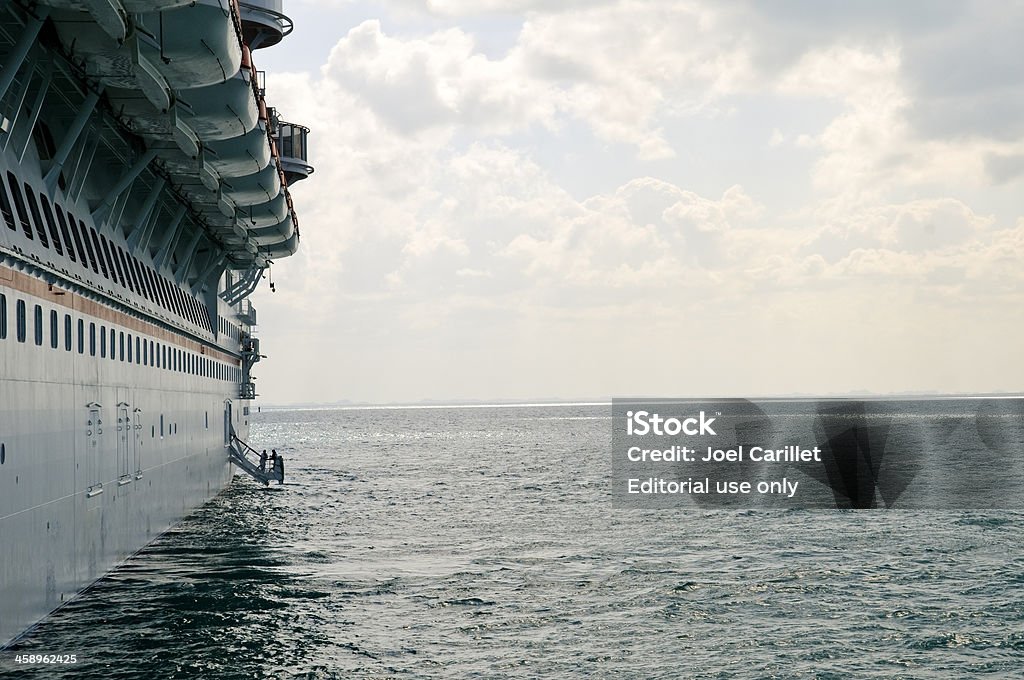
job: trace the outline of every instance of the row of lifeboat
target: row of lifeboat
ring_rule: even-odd
[[[207,229],[224,246],[235,265],[263,266],[268,260],[293,254],[298,246],[299,230],[287,184],[313,172],[302,157],[299,172],[286,172],[276,142],[277,121],[265,103],[249,47],[241,40],[245,32],[252,33],[252,25],[243,25],[243,6],[236,0],[40,0],[47,6],[63,46],[89,79],[100,84],[114,114],[152,150],[180,196],[186,199]],[[248,12],[259,7],[246,3]]]

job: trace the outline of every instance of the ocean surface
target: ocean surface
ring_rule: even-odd
[[[21,666],[10,678],[895,678],[1024,677],[1024,514],[1011,512],[887,511],[616,510],[610,501],[610,406],[564,406],[264,411],[254,419],[252,444],[284,452],[288,484],[267,490],[239,476],[224,493],[35,629],[12,653],[78,654],[76,665]]]

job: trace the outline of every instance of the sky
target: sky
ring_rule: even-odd
[[[254,371],[265,404],[609,398],[613,396],[751,396],[809,394],[1020,391],[1024,386],[1021,336],[1024,329],[1024,51],[1024,1],[886,1],[468,0],[287,0],[284,7],[297,27],[282,44],[253,54],[257,67],[267,71],[268,102],[287,120],[309,125],[312,177],[292,187],[302,236],[300,253],[272,266],[276,294],[264,284],[253,297],[265,360]]]

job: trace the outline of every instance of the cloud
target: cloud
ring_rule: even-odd
[[[688,391],[737,395],[756,391],[997,387],[1024,380],[1006,337],[1022,330],[1009,310],[1021,304],[1024,223],[1015,199],[1024,181],[1024,150],[1008,108],[988,108],[1017,76],[999,66],[1013,47],[996,46],[944,81],[927,63],[955,64],[964,38],[1000,20],[973,3],[936,3],[934,13],[890,3],[739,4],[629,0],[596,3],[466,2],[400,3],[410,14],[399,27],[369,18],[338,39],[320,74],[275,74],[273,94],[287,118],[311,125],[314,176],[293,188],[302,225],[303,249],[275,267],[279,294],[259,300],[270,347],[309,342],[337,357],[338,368],[312,362],[304,369],[355,398],[473,397],[677,391],[684,375]],[[484,53],[478,32],[498,15],[511,13],[516,38],[505,51]],[[647,383],[625,367],[624,357],[674,357]],[[976,359],[980,347],[988,353],[971,375],[931,374],[927,366]],[[287,371],[267,366],[269,381],[284,390],[302,358]],[[992,121],[957,119],[960,106],[980,106]],[[950,102],[929,122],[920,112]],[[699,371],[684,363],[686,356],[701,356]]]

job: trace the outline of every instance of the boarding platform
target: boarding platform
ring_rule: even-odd
[[[232,429],[229,448],[231,461],[255,479],[267,486],[273,481],[277,481],[279,485],[284,483],[284,469],[283,458],[279,457],[273,464],[268,458],[265,463],[261,465],[261,453],[239,438]]]

